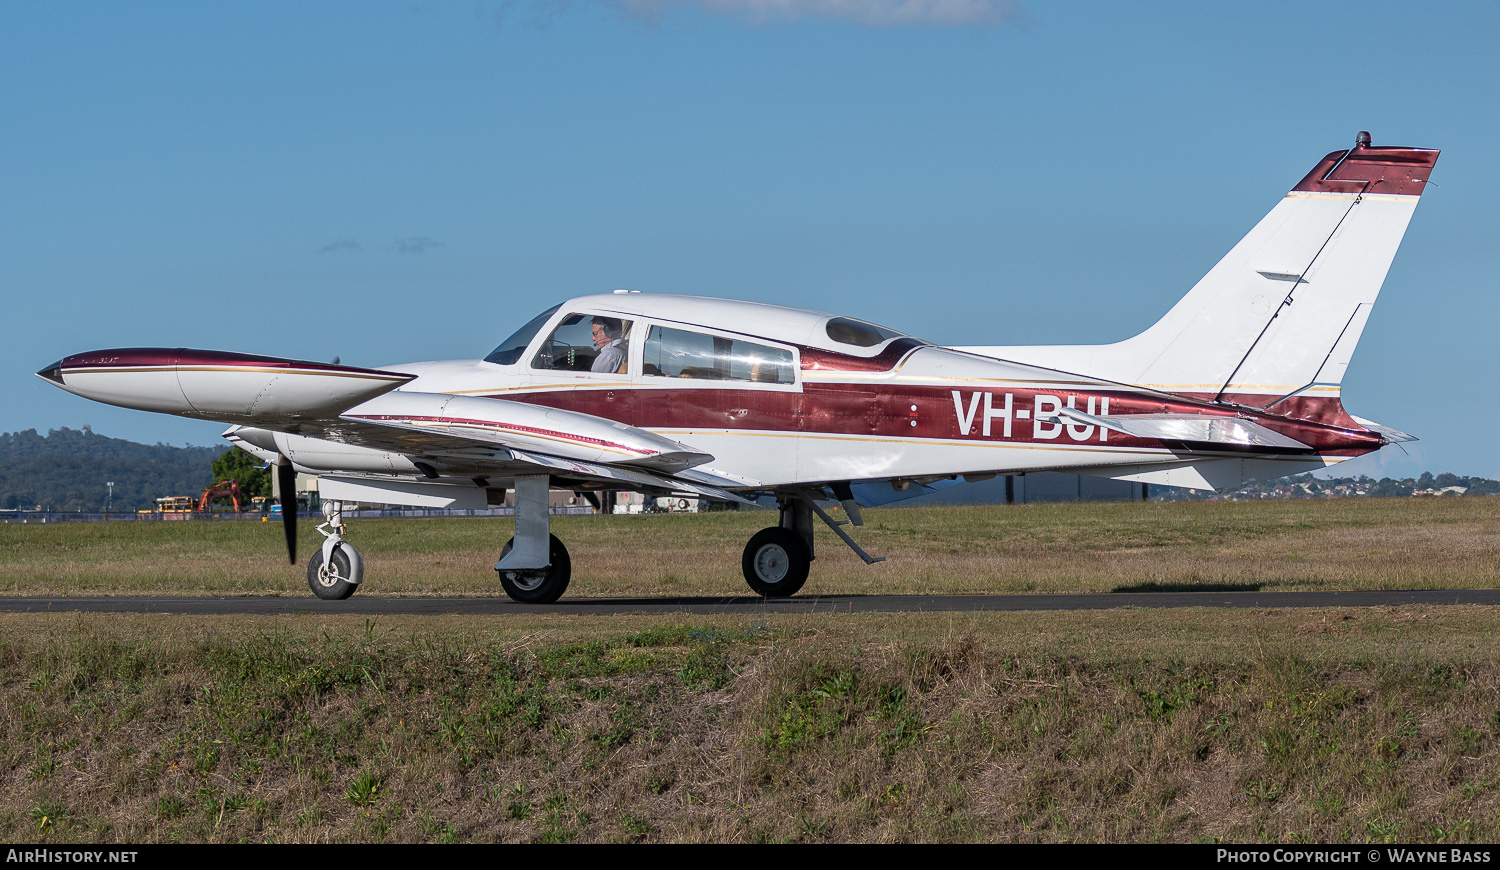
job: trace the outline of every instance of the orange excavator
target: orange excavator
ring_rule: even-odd
[[[232,500],[235,513],[242,513],[241,494],[240,489],[236,480],[229,480],[212,484],[204,490],[197,503],[197,512],[207,512],[211,510],[211,503],[214,498],[226,496]]]

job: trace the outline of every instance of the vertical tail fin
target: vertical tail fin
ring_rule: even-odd
[[[1197,284],[1161,320],[1137,336],[1112,345],[1063,347],[965,348],[980,353],[1095,377],[1277,411],[1296,417],[1325,416],[1303,398],[1337,398],[1343,374],[1439,152],[1427,149],[1370,146],[1368,134],[1361,133],[1354,148],[1328,154]]]
[[[1215,398],[1266,409],[1296,396],[1323,392],[1336,397],[1343,375],[1437,157],[1437,150],[1369,146],[1367,134],[1361,134],[1358,144],[1347,152],[1329,154],[1283,201],[1304,200],[1303,209],[1343,213],[1296,280],[1275,276],[1283,285],[1270,293],[1273,311],[1240,360],[1220,386]]]

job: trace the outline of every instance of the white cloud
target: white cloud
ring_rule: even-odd
[[[878,28],[923,27],[978,28],[1009,24],[1024,26],[1030,18],[1021,0],[592,0],[618,10],[622,16],[655,22],[678,10],[693,9],[737,18],[756,25],[807,20],[837,21]],[[476,13],[502,27],[508,22],[543,29],[583,0],[500,0],[497,4],[479,9]]]
[[[989,27],[1007,23],[1023,24],[1028,15],[1020,0],[613,0],[624,12],[635,17],[657,18],[677,8],[697,7],[706,11],[738,16],[757,23],[812,19],[847,22],[869,27]]]
[[[363,246],[354,239],[344,238],[330,243],[324,246],[318,253],[323,254],[346,252],[357,252],[363,250]]]
[[[392,247],[396,251],[403,254],[422,253],[432,248],[445,247],[444,243],[435,239],[424,237],[409,237],[395,240]]]

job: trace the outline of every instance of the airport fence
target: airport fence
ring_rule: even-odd
[[[118,512],[85,512],[0,510],[0,524],[48,524],[78,522],[152,522],[175,521],[257,521],[278,522],[281,517],[257,512],[242,512],[237,514],[232,511],[198,512],[148,513]],[[372,508],[345,512],[345,519],[390,518],[482,517],[511,517],[514,512],[512,508],[493,508],[478,510]],[[586,515],[594,512],[588,505],[571,506],[551,506],[548,512],[554,515]],[[321,510],[299,512],[300,518],[322,518]]]

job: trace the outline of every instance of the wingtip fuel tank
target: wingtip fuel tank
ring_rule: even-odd
[[[76,395],[121,407],[192,417],[267,423],[338,412],[399,387],[415,377],[409,374],[267,356],[182,348],[118,348],[70,355],[38,371],[37,375]]]

